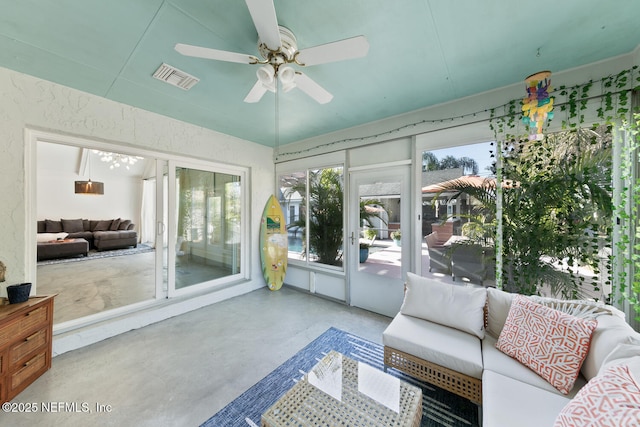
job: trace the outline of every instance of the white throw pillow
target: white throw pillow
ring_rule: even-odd
[[[598,376],[609,367],[620,364],[628,364],[632,361],[640,362],[640,338],[636,336],[632,337],[628,337],[626,341],[617,345],[606,357],[603,362]],[[640,370],[636,374],[640,376]],[[635,366],[640,366],[637,362]]]
[[[593,333],[589,351],[581,369],[582,373],[588,381],[597,376],[603,365],[607,357],[618,344],[624,343],[628,343],[631,337],[637,336],[637,333],[627,324],[625,320],[613,315],[602,315],[595,319],[598,324]]]
[[[510,309],[514,294],[510,293],[494,288],[487,288],[487,307],[488,311],[487,316],[487,333],[497,339],[502,331]]]
[[[41,243],[53,241],[60,239],[65,239],[68,235],[68,233],[64,232],[60,232],[56,233],[37,233],[37,243]]]
[[[406,290],[404,300],[400,310],[401,313],[457,329],[478,336],[480,340],[484,338],[484,308],[487,296],[486,288],[477,288],[443,283],[407,272]]]

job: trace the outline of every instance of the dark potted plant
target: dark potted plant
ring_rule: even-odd
[[[362,263],[366,262],[368,258],[370,245],[366,243],[360,243],[359,246],[359,262]]]

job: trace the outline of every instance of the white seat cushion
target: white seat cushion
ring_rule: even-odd
[[[530,385],[558,394],[563,394],[547,381],[535,372],[515,359],[507,355],[496,348],[496,344],[497,340],[491,336],[487,335],[482,343],[483,360],[484,368],[515,379]],[[571,398],[587,383],[583,375],[579,375],[572,389],[567,396]]]
[[[552,427],[557,416],[571,399],[557,392],[550,392],[490,370],[485,370],[482,378],[483,394],[483,426],[492,427]]]
[[[398,313],[392,322],[383,333],[383,344],[425,360],[456,371],[478,379],[482,377],[483,367],[481,349],[481,340],[474,335],[449,327],[411,316]]]

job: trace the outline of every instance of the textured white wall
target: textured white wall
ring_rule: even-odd
[[[32,129],[106,141],[112,143],[155,150],[246,167],[250,168],[251,213],[251,260],[252,276],[255,287],[262,286],[262,278],[257,247],[260,218],[264,202],[273,191],[274,175],[271,148],[266,147],[102,98],[0,67],[0,259],[7,267],[6,281],[0,284],[0,295],[6,295],[6,285],[23,281],[33,273],[27,271],[28,246],[33,244],[34,236],[28,235],[26,196],[27,174],[25,167],[25,129]]]
[[[99,196],[74,194],[74,181],[80,179],[76,174],[69,171],[60,171],[58,174],[38,172],[37,187],[37,220],[47,219],[58,220],[62,218],[67,219],[75,219],[79,218],[88,219],[103,220],[119,218],[132,220],[139,231],[142,194],[142,180],[138,177],[123,177],[115,175],[105,179],[96,177],[92,179],[104,182],[104,195]]]

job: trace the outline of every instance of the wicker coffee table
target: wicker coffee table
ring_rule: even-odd
[[[422,415],[422,393],[420,389],[392,376],[363,363],[357,362],[333,350],[319,362],[308,374],[262,415],[261,422],[263,427],[306,426],[318,427],[323,426],[378,427],[383,426],[420,427]]]

